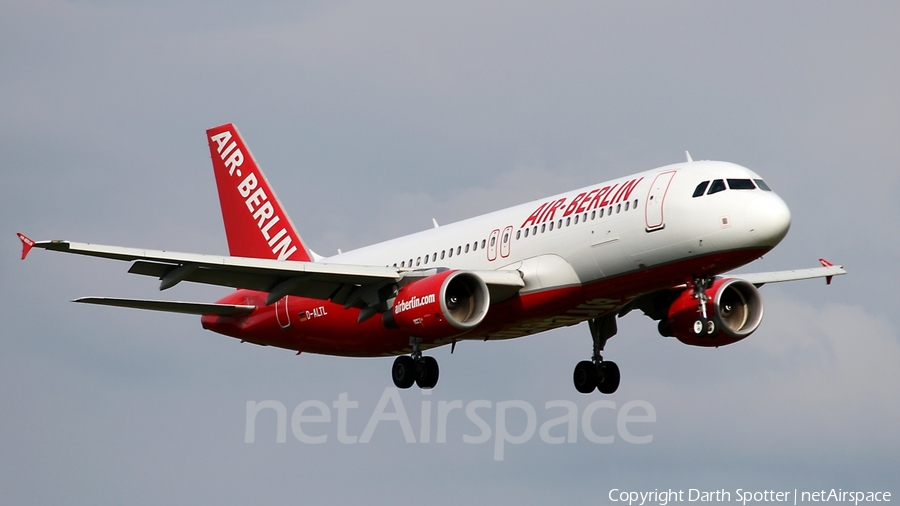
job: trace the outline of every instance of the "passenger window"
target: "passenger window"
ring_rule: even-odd
[[[518,241],[521,237],[521,232],[523,231],[519,230],[518,230],[516,234],[516,238]]]
[[[625,204],[625,211],[628,211],[629,210],[629,206],[630,202],[626,201]]]
[[[408,263],[408,267],[413,267],[413,262],[412,258],[411,258]]]
[[[550,222],[549,230],[552,231],[554,228],[554,223],[556,222]]]
[[[503,238],[503,242],[504,244],[508,242],[509,237],[509,233],[505,233]]]
[[[538,229],[537,225],[535,225],[532,232],[532,235],[536,235],[538,231]]]
[[[566,225],[567,227],[570,226],[571,222],[571,218],[566,218]]]
[[[465,247],[465,253],[468,253],[470,248],[469,244],[467,243]]]
[[[421,257],[418,257],[416,260],[416,266],[419,266],[421,263]]]
[[[427,265],[429,261],[429,256],[431,255],[425,255],[424,260],[424,264]]]
[[[460,255],[461,253],[462,246],[458,246],[457,249],[457,255]]]
[[[771,191],[770,187],[761,179],[755,179],[754,181],[759,188],[764,191]]]
[[[604,215],[604,208],[601,208],[600,211],[599,216],[601,219]]]
[[[402,261],[401,263],[401,267],[405,267],[405,261]]]
[[[473,252],[478,250],[478,243],[477,241],[473,243],[472,250]]]
[[[558,223],[558,227],[556,228],[562,228],[563,224],[563,223],[562,219],[559,219]]]
[[[755,189],[753,182],[749,179],[728,179],[727,182],[730,189],[735,190],[751,190]]]
[[[693,194],[694,198],[702,196],[707,188],[708,184],[709,186],[709,181],[704,181],[699,184],[696,188]]]
[[[525,232],[524,235],[526,238],[530,235],[529,234],[530,228],[527,228],[523,231]]]
[[[575,224],[578,224],[579,220],[579,215],[575,215]]]
[[[586,212],[585,212],[582,217],[582,221],[584,222],[587,221],[587,216],[588,216]]]
[[[432,260],[433,262],[437,260],[437,252],[434,252],[432,258]]]
[[[491,240],[491,247],[494,247],[495,245],[495,237],[492,237]]]
[[[481,242],[481,248],[484,249],[486,244],[486,240],[483,239]]]
[[[591,220],[594,220],[596,217],[596,210],[595,210],[591,212]]]
[[[453,247],[448,250],[448,258],[452,258],[454,251]]]
[[[720,179],[716,179],[712,183],[707,194],[710,195],[726,190],[726,187],[724,181]]]
[[[638,205],[638,199],[634,199],[632,207],[635,209],[636,209]]]
[[[541,233],[544,233],[546,229],[546,224],[542,224],[541,227]]]
[[[617,215],[621,210],[621,203],[616,205],[616,210]]]

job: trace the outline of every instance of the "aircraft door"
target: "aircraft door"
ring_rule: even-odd
[[[497,255],[500,237],[500,230],[495,228],[492,232],[488,241],[487,255],[488,261],[494,261],[497,259]]]
[[[667,171],[657,175],[650,188],[645,204],[645,215],[646,231],[650,232],[663,229],[665,227],[664,206],[664,201],[670,184],[676,172],[677,171]]]
[[[278,323],[282,329],[287,329],[291,327],[290,316],[288,308],[288,303],[289,297],[285,296],[278,300],[275,305],[276,319]]]
[[[510,255],[510,250],[512,239],[513,226],[507,226],[503,231],[501,239],[500,253],[501,257],[506,258]]]

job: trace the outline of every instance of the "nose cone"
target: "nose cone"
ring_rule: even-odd
[[[791,213],[785,202],[773,192],[768,192],[751,201],[747,206],[747,221],[750,227],[750,231],[756,243],[761,246],[775,247],[786,235],[791,225]]]

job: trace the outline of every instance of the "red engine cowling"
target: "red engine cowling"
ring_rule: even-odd
[[[486,316],[490,303],[490,296],[486,285],[482,279],[476,275],[465,271],[446,271],[403,286],[396,297],[391,312],[393,326],[404,330],[417,337],[444,338],[459,335],[476,327]]]
[[[707,315],[714,327],[712,334],[708,334],[708,326],[702,326],[696,323],[701,319],[698,300],[693,297],[693,289],[689,288],[680,294],[669,307],[666,325],[670,334],[685,344],[697,346],[716,347],[734,343],[748,336],[758,328],[763,316],[763,304],[761,296],[755,286],[747,281],[731,278],[717,278],[708,290]]]

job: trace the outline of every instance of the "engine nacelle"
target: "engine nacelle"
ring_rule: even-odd
[[[712,334],[707,333],[708,327],[699,332],[697,321],[701,319],[699,304],[690,288],[681,293],[670,305],[664,327],[668,328],[669,334],[685,344],[697,346],[716,347],[734,343],[748,336],[758,328],[763,316],[763,304],[761,296],[755,286],[747,281],[731,278],[717,278],[706,292],[709,297],[706,308],[708,318],[713,322],[714,330]]]
[[[476,327],[486,316],[490,303],[490,296],[487,286],[479,276],[465,271],[446,271],[403,286],[399,291],[391,310],[383,319],[385,325],[402,329],[417,337],[444,338],[462,334]]]

